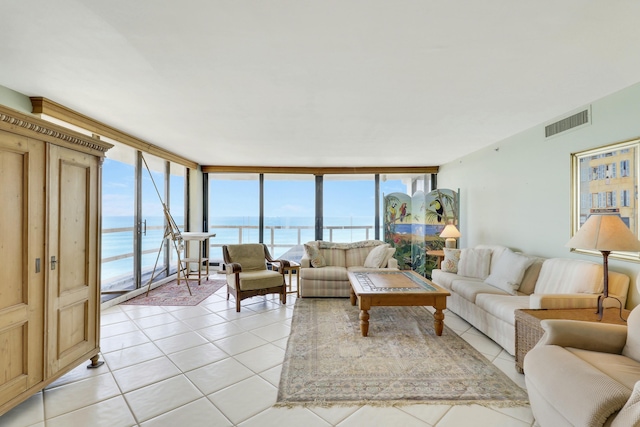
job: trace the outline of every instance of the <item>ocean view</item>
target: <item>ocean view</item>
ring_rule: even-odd
[[[131,274],[133,270],[133,256],[134,218],[130,216],[103,216],[102,221],[102,279],[103,283]],[[297,245],[314,240],[315,234],[314,229],[315,217],[265,217],[264,243],[268,246],[273,258],[281,257]],[[256,243],[259,239],[259,218],[255,216],[228,216],[224,217],[211,217],[209,231],[217,236],[211,239],[210,257],[212,261],[222,260],[221,246],[225,244]],[[324,240],[348,242],[374,238],[373,217],[325,217],[323,221],[324,229]],[[142,250],[142,262],[143,270],[152,268],[163,240],[164,232],[164,216],[150,216],[146,218],[146,231],[143,223]],[[184,217],[175,215],[174,219],[180,231],[184,231]]]

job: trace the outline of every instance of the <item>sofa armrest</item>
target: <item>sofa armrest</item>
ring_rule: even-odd
[[[611,324],[582,321],[562,319],[544,319],[540,324],[545,332],[543,336],[537,345],[556,345],[564,347],[572,347],[591,351],[617,354],[621,354],[626,342],[627,332],[627,326]]]
[[[597,304],[598,294],[593,294],[578,293],[574,294],[531,294],[529,298],[529,309],[558,309],[581,308],[596,308]]]
[[[303,268],[311,268],[310,259],[306,254],[304,254],[301,259],[300,262],[300,267]]]
[[[399,269],[398,268],[398,263],[397,259],[396,259],[392,257],[392,258],[389,259],[386,267],[389,268]]]

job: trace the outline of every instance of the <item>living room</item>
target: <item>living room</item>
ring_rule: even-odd
[[[60,394],[47,403],[40,393],[0,419],[0,426],[61,425],[74,420],[68,414],[77,414],[76,422],[98,425],[167,425],[182,416],[185,426],[208,422],[214,425],[340,425],[385,424],[454,426],[459,425],[534,425],[530,410],[502,408],[498,410],[477,406],[418,405],[400,408],[355,407],[276,409],[271,408],[278,386],[279,372],[276,361],[284,355],[296,298],[290,299],[279,319],[272,321],[281,308],[276,298],[254,298],[243,303],[243,311],[235,316],[222,290],[210,302],[216,318],[203,321],[214,323],[229,335],[220,335],[212,329],[206,343],[195,338],[202,351],[222,368],[243,373],[234,378],[217,378],[213,372],[207,379],[229,382],[226,388],[205,387],[202,400],[189,383],[198,379],[173,375],[175,365],[194,367],[184,359],[152,366],[140,377],[156,375],[154,370],[166,370],[151,381],[137,376],[135,367],[123,360],[137,357],[141,364],[160,359],[163,352],[175,353],[166,342],[155,342],[169,337],[159,327],[168,318],[185,333],[185,340],[194,336],[184,320],[198,317],[195,310],[169,312],[155,308],[122,311],[104,310],[102,351],[112,353],[108,364],[124,376],[108,379],[94,373],[87,377],[77,369],[58,388],[79,379],[86,380],[86,389],[79,388],[67,395]],[[573,104],[560,111],[552,108],[536,112],[541,119],[502,137],[468,151],[459,146],[434,143],[434,152],[451,151],[448,160],[438,164],[437,183],[439,187],[460,190],[459,247],[473,247],[479,244],[497,244],[540,257],[559,257],[601,262],[601,255],[575,253],[565,246],[574,231],[572,154],[638,138],[640,134],[640,83],[626,75],[616,79],[605,72],[601,80],[617,80],[588,92],[589,96],[572,98]],[[452,314],[445,314],[445,324],[475,343],[478,350],[498,365],[512,367],[513,359],[498,346]],[[30,115],[29,96],[46,96],[47,86],[34,85],[27,90],[0,74],[0,104]],[[183,391],[189,398],[181,407],[185,412],[162,412],[129,401],[126,397],[147,393],[166,405],[166,388]],[[630,310],[640,303],[638,287],[639,263],[612,256],[609,269],[629,276],[630,282],[626,308]],[[546,138],[545,127],[586,109],[589,122]],[[479,134],[504,119],[494,110],[491,115],[480,114],[485,123],[470,119],[472,111],[463,118],[477,121]],[[268,319],[268,331],[261,331],[270,339],[255,341],[255,315]],[[573,69],[566,73],[551,69],[546,80],[540,80],[540,86],[550,86],[556,71],[569,81],[581,71]],[[109,400],[106,411],[115,414],[132,405],[136,410],[125,409],[122,417],[111,418],[99,410],[81,410]],[[255,410],[231,403],[245,394],[256,400]],[[428,147],[415,158],[420,158],[419,166],[430,164]],[[94,394],[101,386],[106,391],[93,402],[78,396]],[[130,334],[126,348],[117,349],[118,335]],[[242,334],[246,340],[234,349],[230,337]],[[278,158],[296,163],[295,151],[289,151]],[[376,154],[363,160],[370,166],[380,159],[379,151],[372,150]],[[523,89],[520,108],[528,102],[532,91]],[[312,148],[306,148],[298,161],[307,162]],[[259,347],[267,351],[257,357],[249,352]],[[254,357],[269,360],[265,365],[255,364]],[[201,210],[197,203],[191,209],[195,218]],[[523,377],[513,371],[514,381],[523,383]],[[169,380],[164,386],[136,392]],[[224,347],[225,339],[228,345],[224,350],[213,345],[214,340]],[[131,382],[123,387],[125,373],[129,374]],[[199,160],[201,164],[218,164],[213,160]],[[632,68],[629,62],[621,62],[620,68]],[[80,406],[69,405],[73,399],[84,403]],[[475,101],[475,109],[482,110],[482,102]],[[514,107],[504,105],[504,116]],[[225,357],[229,354],[240,355],[238,359]],[[550,105],[553,91],[548,91]],[[634,56],[633,49],[624,53]],[[310,162],[321,162],[317,156]],[[78,110],[90,116],[90,111]],[[360,145],[354,151],[364,151]]]

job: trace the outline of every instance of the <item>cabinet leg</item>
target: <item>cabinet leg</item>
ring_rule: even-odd
[[[92,364],[87,365],[87,368],[90,369],[98,368],[104,364],[104,361],[100,361],[99,359],[99,355],[96,355],[90,359],[91,363]]]

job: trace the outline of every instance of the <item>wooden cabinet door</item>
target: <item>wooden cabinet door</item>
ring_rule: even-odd
[[[0,131],[0,362],[0,414],[11,405],[7,405],[22,393],[42,381],[44,361],[44,337],[45,221],[45,144],[22,136]]]
[[[98,245],[99,239],[98,197],[99,193],[99,160],[93,156],[51,144],[49,155],[49,189],[48,276],[47,369],[46,376],[50,377],[60,370],[77,365],[81,360],[90,358],[98,347],[99,273]]]

